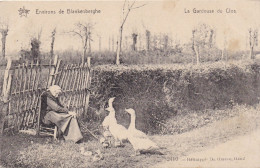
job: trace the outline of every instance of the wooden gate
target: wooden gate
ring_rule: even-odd
[[[87,111],[89,99],[89,90],[91,79],[90,59],[89,57],[87,63],[79,64],[73,64],[67,65],[61,64],[61,59],[60,61],[56,55],[53,61],[52,59],[48,64],[41,64],[38,62],[25,63],[16,65],[10,60],[8,61],[4,76],[3,90],[2,95],[4,104],[2,111],[4,114],[4,120],[0,122],[1,126],[1,134],[4,130],[8,130],[10,129],[18,131],[20,130],[35,129],[37,125],[39,107],[38,106],[40,96],[50,85],[59,85],[63,91],[61,98],[61,102],[71,110],[75,111],[80,118],[85,115]]]

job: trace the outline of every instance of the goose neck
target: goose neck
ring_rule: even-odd
[[[136,116],[132,114],[131,115],[131,120],[129,128],[134,129],[135,129],[135,124]]]
[[[113,117],[115,117],[115,110],[110,110],[110,111],[109,115]]]

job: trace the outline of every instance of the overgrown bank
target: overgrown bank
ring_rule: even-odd
[[[101,121],[105,114],[101,112],[102,107],[109,97],[117,97],[114,104],[117,112],[117,120],[127,127],[131,118],[124,112],[124,108],[135,108],[137,115],[137,119],[136,124],[138,128],[146,132],[157,133],[167,133],[167,131],[162,131],[163,126],[167,128],[167,121],[185,110],[188,116],[190,112],[199,111],[211,112],[211,110],[225,109],[237,104],[254,105],[258,102],[260,87],[260,64],[255,62],[243,62],[223,63],[219,62],[212,64],[205,64],[200,66],[184,65],[162,65],[156,66],[152,65],[136,66],[116,66],[112,65],[98,66],[94,67],[92,83],[92,94],[90,98],[90,107],[89,114],[92,118],[96,118]]]

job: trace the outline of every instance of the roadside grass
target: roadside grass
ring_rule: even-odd
[[[78,144],[71,143],[73,142],[55,141],[48,137],[38,137],[30,135],[20,134],[12,136],[7,136],[3,137],[2,143],[1,156],[1,160],[2,166],[7,167],[26,167],[31,168],[42,167],[46,168],[61,167],[69,168],[104,167],[150,167],[155,164],[164,160],[166,156],[156,155],[150,155],[132,156],[134,153],[132,146],[128,143],[126,143],[125,147],[115,148],[103,148],[99,142],[95,140],[86,140],[82,143]],[[93,160],[93,156],[86,156],[81,154],[80,150],[83,146],[86,151],[90,151],[94,153],[98,150],[100,150],[104,157],[104,159],[96,161]]]
[[[238,136],[243,136],[259,128],[260,116],[260,104],[253,107],[251,106],[236,106],[231,109],[227,109],[225,114],[215,111],[215,113],[222,116],[213,115],[216,119],[212,122],[203,124],[198,127],[179,134],[169,135],[160,135],[148,136],[162,148],[161,151],[166,155],[150,155],[132,156],[134,152],[131,144],[127,143],[125,147],[117,148],[103,148],[101,144],[96,140],[95,140],[88,134],[84,134],[84,139],[82,143],[76,144],[70,142],[56,141],[48,137],[37,137],[35,136],[22,134],[12,135],[2,137],[1,152],[1,164],[5,167],[26,167],[30,168],[41,167],[47,168],[56,167],[74,168],[93,167],[151,167],[159,163],[167,161],[173,157],[181,157],[198,151],[202,151],[229,140],[233,139]],[[86,156],[81,154],[80,150],[83,147],[87,151],[94,153],[99,149],[104,157],[103,160],[94,161],[93,156]],[[178,118],[178,122],[188,125],[192,124],[192,120],[187,120],[187,116],[185,116]],[[194,116],[196,115],[190,117],[197,120],[205,121],[205,117],[202,115]]]

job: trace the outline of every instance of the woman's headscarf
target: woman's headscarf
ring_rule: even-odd
[[[58,97],[57,96],[56,94],[60,93],[62,91],[60,87],[61,86],[55,85],[51,85],[53,86],[50,86],[48,90],[49,90],[54,97]]]

